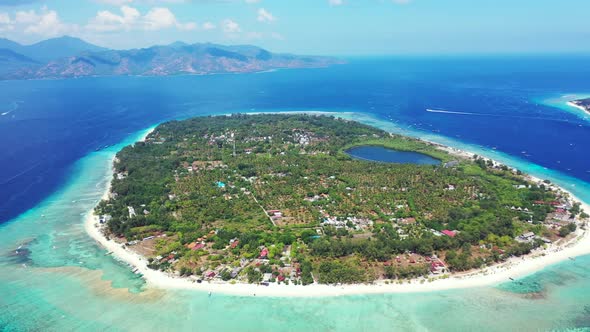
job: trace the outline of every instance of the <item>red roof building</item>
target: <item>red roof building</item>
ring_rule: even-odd
[[[442,232],[443,234],[448,236],[451,237],[455,237],[456,235],[457,234],[453,231],[447,230],[443,230]]]
[[[560,205],[560,203],[556,201],[547,202],[538,200],[533,202],[535,203],[533,204],[543,205],[547,205],[556,206]]]
[[[439,261],[432,261],[431,266],[431,271],[433,271],[433,272],[444,268],[445,267],[443,263]]]

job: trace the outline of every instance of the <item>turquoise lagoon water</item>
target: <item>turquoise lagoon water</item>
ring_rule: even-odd
[[[192,291],[167,291],[147,288],[125,265],[108,256],[85,234],[82,223],[84,216],[100,198],[110,178],[110,161],[118,149],[137,140],[144,131],[116,146],[90,154],[76,163],[71,178],[65,186],[40,204],[3,227],[0,236],[0,290],[1,298],[0,331],[41,330],[45,331],[82,330],[134,330],[255,331],[335,331],[414,330],[418,331],[541,330],[587,326],[590,322],[590,307],[579,306],[590,293],[590,285],[587,281],[590,260],[587,256],[555,265],[515,283],[508,283],[494,287],[424,293],[375,295],[317,298],[271,298],[230,296]],[[391,131],[402,132],[390,124],[366,114],[341,114]],[[15,250],[19,245],[29,255],[16,255]],[[556,182],[573,180],[568,178],[553,178]],[[522,169],[538,173],[536,167]]]
[[[590,167],[586,144],[590,138],[590,119],[578,110],[564,105],[565,95],[590,90],[588,58],[503,58],[485,59],[356,59],[348,65],[322,69],[282,71],[258,75],[191,76],[159,78],[96,78],[50,81],[0,82],[0,115],[0,134],[0,331],[150,331],[405,331],[526,331],[586,329],[590,324],[590,255],[566,261],[514,282],[488,287],[427,293],[311,298],[270,298],[229,296],[191,291],[152,290],[124,264],[116,261],[87,236],[82,225],[85,214],[96,204],[110,180],[110,161],[118,149],[140,138],[147,128],[162,121],[214,113],[296,110],[323,110],[401,134],[418,137],[490,157],[565,187],[580,198],[590,203]],[[432,113],[425,109],[445,109],[448,113]]]
[[[568,102],[575,100],[582,99],[590,98],[590,94],[582,93],[570,93],[568,94],[556,95],[549,98],[539,98],[535,100],[541,104],[560,109],[572,114],[586,121],[590,121],[590,114],[578,108],[568,105]]]

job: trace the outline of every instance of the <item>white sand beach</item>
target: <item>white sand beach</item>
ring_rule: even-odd
[[[571,102],[567,102],[567,105],[581,110],[586,114],[590,114],[590,113],[586,108],[576,104],[570,101]]]
[[[148,286],[166,289],[190,289],[199,291],[244,296],[301,297],[318,297],[371,294],[425,292],[478,287],[494,285],[534,273],[552,264],[586,254],[590,253],[590,238],[588,231],[578,228],[575,239],[564,245],[559,246],[553,245],[547,249],[537,249],[527,256],[510,259],[506,262],[471,273],[453,274],[445,278],[439,278],[434,280],[418,279],[403,283],[379,281],[372,284],[346,285],[337,286],[316,284],[304,286],[298,285],[278,285],[273,283],[268,286],[256,285],[242,283],[210,282],[205,281],[198,283],[189,278],[183,278],[167,273],[154,270],[147,267],[147,259],[129,250],[123,248],[121,244],[107,238],[101,233],[98,218],[91,209],[85,216],[84,226],[88,234],[115,257],[138,269],[138,273],[143,274]],[[442,149],[454,155],[466,158],[472,158],[474,154],[468,152],[436,144]],[[590,206],[585,202],[581,201],[568,192],[573,199],[581,203],[584,210],[590,212]],[[530,176],[530,180],[539,183],[541,179]],[[103,199],[108,198],[109,188],[104,191]],[[554,187],[566,192],[563,188]],[[112,177],[112,170],[108,182]]]

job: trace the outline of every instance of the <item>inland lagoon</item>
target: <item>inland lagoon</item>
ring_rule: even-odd
[[[359,146],[346,150],[345,152],[352,157],[358,159],[386,163],[416,164],[419,165],[439,165],[441,161],[430,156],[422,153],[410,151],[400,151],[380,146]]]

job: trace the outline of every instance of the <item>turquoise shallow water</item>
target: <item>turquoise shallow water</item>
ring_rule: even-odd
[[[539,103],[559,109],[563,110],[576,116],[587,121],[590,121],[590,114],[586,113],[580,109],[569,105],[568,104],[569,101],[580,99],[590,98],[590,94],[584,93],[576,93],[570,94],[558,95],[548,98],[542,98],[537,100]]]
[[[149,289],[123,264],[108,256],[85,233],[82,225],[84,216],[96,203],[107,185],[111,159],[118,149],[137,140],[145,130],[112,147],[90,154],[77,162],[66,185],[33,209],[1,227],[0,238],[0,331],[126,330],[139,331],[153,330],[230,331],[457,331],[558,330],[590,326],[590,257],[586,256],[552,266],[534,275],[494,287],[428,293],[355,296],[328,298],[264,298],[228,296],[216,294],[209,298],[205,293],[190,291],[168,291]],[[582,182],[492,151],[486,151],[436,136],[424,137],[423,133],[408,131],[366,114],[342,114],[348,117],[392,131],[425,138],[493,157],[538,176],[546,177],[569,188],[582,198],[590,200],[590,191]],[[19,245],[26,254],[16,255],[15,250]]]

